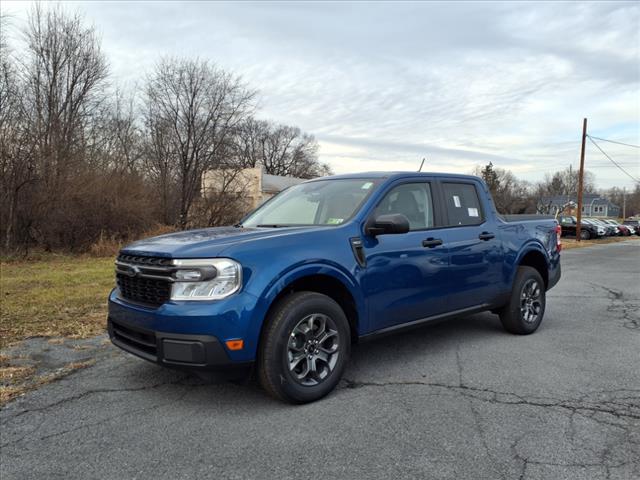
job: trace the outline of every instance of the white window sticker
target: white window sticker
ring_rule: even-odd
[[[362,185],[361,189],[365,189],[366,190],[370,189],[373,184],[372,182],[367,182]]]
[[[455,195],[454,194],[453,198],[455,206],[455,207],[460,208],[461,206],[461,204],[459,196]]]
[[[468,213],[469,217],[477,217],[479,216],[477,208],[468,208]]]

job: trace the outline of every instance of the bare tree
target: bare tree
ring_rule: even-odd
[[[233,130],[252,112],[255,93],[245,87],[240,78],[223,71],[206,61],[183,59],[163,59],[157,64],[154,73],[148,78],[146,90],[146,114],[145,123],[151,145],[149,162],[165,196],[169,197],[173,180],[177,180],[178,213],[178,223],[181,228],[186,228],[190,209],[199,192],[201,176],[204,171],[223,166],[225,159],[223,153],[228,147]]]
[[[89,130],[86,134],[87,161],[91,167],[105,172],[109,171],[114,175],[120,175],[126,173],[139,173],[143,166],[144,150],[142,129],[138,122],[137,111],[133,94],[125,94],[121,89],[116,89],[112,95],[110,102],[105,102],[94,114]]]
[[[248,199],[240,174],[245,166],[262,165],[270,173],[308,178],[329,173],[329,166],[318,163],[316,139],[296,128],[251,120],[255,94],[236,77],[206,61],[187,59],[160,60],[140,91],[128,89],[126,94],[108,85],[108,66],[93,26],[87,26],[79,14],[69,13],[61,7],[38,3],[31,11],[22,34],[24,46],[15,56],[8,43],[6,19],[0,17],[0,200],[4,208],[0,209],[0,246],[5,249],[35,245],[49,249],[89,249],[99,238],[116,245],[162,223],[184,227],[234,222],[255,199]],[[200,191],[203,171],[222,171],[222,189],[204,199]]]
[[[512,214],[518,214],[535,211],[536,201],[531,185],[528,182],[518,179],[510,170],[494,167],[491,162],[482,168],[478,167],[474,170],[474,174],[483,178],[489,189],[492,195],[496,209],[499,213]]]
[[[0,209],[2,218],[1,225],[3,232],[3,245],[7,250],[15,241],[19,208],[25,189],[35,180],[34,147],[32,135],[27,122],[27,114],[25,102],[21,93],[22,85],[7,40],[6,33],[8,26],[6,17],[0,17],[0,167],[1,171],[0,186],[0,194],[4,208]]]
[[[250,118],[239,127],[236,137],[236,152],[237,162],[244,167],[251,167],[262,166],[267,174],[305,178],[311,178],[331,174],[328,165],[319,163],[317,156],[318,144],[313,136],[303,132],[299,128],[283,125],[274,124],[267,121]]]
[[[40,4],[36,4],[30,16],[26,35],[28,52],[24,69],[26,93],[29,102],[32,126],[36,135],[42,178],[55,189],[80,159],[78,152],[82,148],[85,130],[93,112],[103,99],[101,88],[107,76],[107,64],[93,28],[84,26],[80,14],[66,15],[59,6],[44,11]]]
[[[234,166],[210,172],[216,179],[207,186],[203,178],[203,193],[202,198],[198,205],[198,212],[192,222],[194,227],[228,225],[236,224],[249,211],[255,207],[254,201],[260,204],[261,198],[253,198],[256,192],[252,188],[254,178],[240,167]]]
[[[31,199],[30,214],[35,218],[31,229],[47,246],[51,246],[52,231],[58,228],[53,216],[64,216],[67,204],[65,196],[73,193],[72,180],[85,166],[86,133],[95,111],[104,98],[103,91],[107,74],[107,64],[93,27],[84,27],[82,17],[78,14],[67,15],[59,5],[45,10],[41,4],[36,4],[29,16],[28,25],[24,33],[26,41],[26,54],[20,68],[22,77],[24,101],[30,130],[34,136],[35,170],[38,186]]]
[[[576,196],[578,188],[578,180],[579,174],[578,170],[568,167],[566,169],[549,174],[545,174],[544,180],[538,184],[538,189],[540,194],[546,196]],[[590,193],[595,192],[595,176],[590,171],[585,171],[583,188],[585,193]]]

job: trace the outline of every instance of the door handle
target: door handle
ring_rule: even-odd
[[[492,239],[495,238],[495,234],[488,232],[482,232],[479,236],[478,238],[482,240],[487,241]]]
[[[422,246],[426,248],[433,248],[437,246],[442,245],[443,243],[442,239],[436,239],[431,237],[424,240],[422,242]]]

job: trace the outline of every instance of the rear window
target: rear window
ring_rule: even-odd
[[[477,191],[475,186],[471,184],[461,183],[443,183],[443,188],[445,199],[445,203],[448,216],[448,226],[456,226],[477,225],[484,222],[484,218]]]

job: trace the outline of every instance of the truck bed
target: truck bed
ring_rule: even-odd
[[[555,220],[555,217],[552,215],[528,214],[498,214],[497,217],[505,222],[535,221],[544,220]]]

